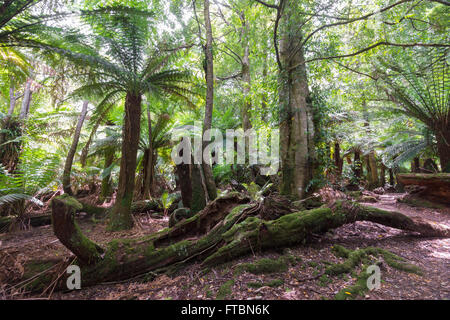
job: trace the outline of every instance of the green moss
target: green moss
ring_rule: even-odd
[[[280,279],[276,279],[272,280],[266,283],[267,286],[271,287],[275,287],[282,286],[284,284],[284,280]]]
[[[328,275],[323,274],[325,275],[322,275],[319,279],[319,285],[323,287],[327,286],[328,284],[332,282],[332,281],[328,276]]]
[[[223,284],[219,289],[216,298],[216,300],[223,300],[230,295],[231,295],[232,291],[231,289],[234,284],[234,280],[229,280]]]
[[[259,288],[265,285],[263,284],[265,283],[257,282],[248,282],[247,285],[250,288]]]
[[[276,259],[263,258],[253,263],[247,263],[239,265],[238,268],[239,271],[243,270],[255,274],[262,274],[271,273],[284,272],[288,270],[288,262],[285,257],[281,257],[275,260]]]
[[[366,272],[367,268],[365,266],[357,278],[355,284],[340,291],[336,294],[335,299],[337,300],[341,300],[354,299],[358,296],[363,296],[365,292],[368,292],[367,281],[370,276],[371,275]]]
[[[76,211],[82,210],[83,209],[83,205],[77,200],[73,197],[67,194],[63,194],[63,195],[58,196],[54,199],[57,199],[63,202],[68,206],[73,208]]]
[[[422,272],[419,267],[406,263],[406,260],[398,256],[391,252],[381,248],[369,247],[352,251],[338,245],[337,245],[332,248],[332,250],[336,256],[347,259],[342,263],[338,264],[334,264],[328,267],[325,272],[326,275],[341,275],[345,273],[351,273],[352,277],[357,277],[355,284],[340,291],[335,298],[340,300],[347,299],[354,299],[356,296],[361,295],[368,290],[367,285],[367,280],[370,275],[366,271],[368,266],[377,262],[372,258],[377,257],[383,257],[383,259],[390,267],[411,273],[422,274]],[[362,270],[358,276],[354,269],[361,264],[363,264]]]

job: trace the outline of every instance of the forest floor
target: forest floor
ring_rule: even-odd
[[[55,237],[50,226],[39,227],[32,230],[0,235],[0,298],[13,299],[140,299],[234,299],[239,300],[278,299],[333,299],[339,291],[355,283],[357,274],[353,273],[328,278],[320,276],[327,265],[344,261],[333,254],[332,247],[339,244],[349,249],[363,248],[373,246],[389,250],[421,268],[423,274],[419,275],[397,270],[383,264],[381,271],[381,288],[353,298],[361,299],[450,299],[450,239],[421,238],[406,232],[368,222],[357,222],[314,237],[305,244],[278,251],[269,251],[244,257],[213,268],[206,274],[202,273],[199,265],[194,263],[184,269],[180,274],[170,277],[163,275],[149,282],[138,279],[117,283],[101,284],[75,291],[46,293],[45,295],[27,295],[1,296],[2,280],[20,276],[22,263],[29,260],[66,256],[72,255]],[[87,236],[98,243],[103,244],[115,238],[134,238],[160,230],[168,226],[168,219],[153,220],[147,215],[141,215],[137,226],[130,231],[111,233],[106,231],[104,222],[93,222],[87,219],[79,219],[80,226]],[[402,194],[386,194],[380,196],[379,202],[366,204],[388,210],[397,210],[409,216],[417,216],[450,226],[450,208],[435,209],[412,207],[396,201]],[[247,272],[238,272],[240,265],[264,258],[276,259],[287,255],[295,258],[295,262],[286,265],[284,270],[268,274],[254,274]]]

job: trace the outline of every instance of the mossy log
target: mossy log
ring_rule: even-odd
[[[258,218],[260,204],[250,203],[248,198],[236,193],[232,193],[213,201],[203,210],[189,219],[183,220],[171,228],[137,239],[119,239],[111,241],[102,249],[82,235],[72,218],[75,210],[67,208],[67,206],[80,207],[75,202],[54,198],[53,215],[57,215],[59,220],[54,226],[56,236],[82,261],[82,287],[103,282],[128,279],[139,275],[172,272],[195,260],[205,267],[210,267],[252,252],[277,247],[284,247],[305,243],[311,234],[319,233],[358,221],[370,221],[391,227],[417,233],[422,236],[431,237],[450,237],[450,228],[416,218],[411,218],[397,212],[386,211],[375,208],[363,206],[349,201],[338,201],[329,206],[287,214],[275,220],[267,221]],[[68,236],[73,235],[75,240]]]
[[[405,186],[410,185],[416,185],[421,186],[426,188],[415,195],[433,202],[437,202],[441,203],[450,204],[450,173],[425,174],[423,173],[414,173],[412,174],[397,174],[397,181]]]
[[[83,205],[70,196],[60,196],[53,199],[51,204],[52,210],[52,221],[54,233],[64,246],[74,253],[80,262],[88,265],[96,262],[100,260],[103,252],[102,248],[84,236],[75,221],[75,212],[82,209]]]

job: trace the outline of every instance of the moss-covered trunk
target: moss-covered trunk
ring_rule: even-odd
[[[109,226],[110,230],[119,230],[130,229],[133,225],[133,220],[131,214],[131,207],[135,183],[135,179],[136,161],[140,135],[140,126],[141,106],[142,96],[131,93],[127,93],[125,103],[125,114],[123,128],[122,152],[120,168],[119,181],[116,202],[110,216],[110,221]]]

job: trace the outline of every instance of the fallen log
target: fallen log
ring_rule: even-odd
[[[337,201],[329,206],[287,214],[275,220],[266,221],[259,218],[261,203],[249,203],[249,199],[236,193],[232,193],[226,196],[216,199],[196,215],[180,222],[173,227],[138,239],[117,239],[110,242],[103,248],[83,236],[77,227],[73,215],[79,205],[73,200],[55,198],[52,208],[55,233],[59,240],[75,254],[82,271],[82,286],[87,286],[103,282],[129,279],[139,275],[169,273],[178,270],[194,260],[200,262],[203,267],[210,267],[240,256],[256,251],[305,243],[309,236],[358,221],[369,221],[395,228],[416,233],[420,236],[431,237],[450,237],[450,231],[448,227],[416,218],[411,218],[400,213],[360,205],[350,201]]]
[[[47,214],[37,215],[32,215],[24,217],[23,218],[23,223],[32,227],[37,227],[51,224],[51,213],[45,213]],[[0,217],[0,233],[8,231],[11,225],[17,217],[6,216],[8,217]]]
[[[87,217],[94,217],[98,219],[103,218],[107,215],[108,209],[103,207],[99,207],[82,201],[76,200],[82,206],[77,208],[74,213],[79,213],[83,212],[87,214]],[[140,200],[132,203],[132,213],[135,214],[150,211],[163,211],[162,206],[155,200]],[[36,227],[43,226],[51,224],[51,219],[52,215],[51,211],[50,211],[40,215],[31,215],[23,217],[23,223],[32,227]],[[17,217],[11,216],[5,217],[0,217],[0,233],[8,231],[11,225]]]
[[[415,196],[421,198],[434,202],[450,204],[450,173],[425,174],[421,173],[414,173],[410,174],[398,174],[397,177],[398,182],[405,186],[412,185],[424,187],[423,190],[415,194]]]

